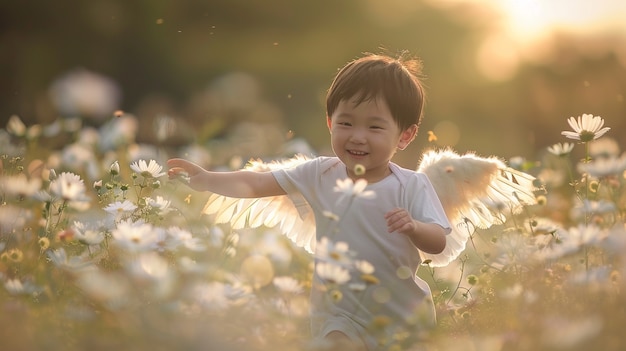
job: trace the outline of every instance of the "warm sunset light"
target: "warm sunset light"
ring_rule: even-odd
[[[618,0],[601,0],[595,1],[573,0],[553,0],[549,1],[533,0],[503,0],[505,1],[491,1],[503,13],[505,28],[515,37],[522,40],[532,40],[540,38],[548,32],[559,31],[569,32],[577,34],[587,34],[595,32],[619,32],[626,33],[626,23],[623,18],[626,13],[626,2]]]
[[[433,5],[443,5],[454,10],[455,5],[472,5],[481,10],[496,14],[491,24],[492,32],[485,39],[477,52],[476,63],[480,71],[488,78],[495,80],[507,80],[515,74],[520,61],[543,61],[550,56],[552,46],[559,34],[584,38],[598,35],[612,37],[626,36],[626,22],[623,18],[626,14],[626,2],[619,0],[600,0],[596,1],[574,0],[445,0],[441,2],[432,2]],[[467,18],[468,21],[481,21],[485,19]]]

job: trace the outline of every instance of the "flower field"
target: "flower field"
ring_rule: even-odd
[[[324,350],[328,346],[308,340],[308,299],[312,270],[312,255],[283,236],[276,228],[232,229],[202,212],[210,194],[196,193],[179,180],[168,180],[164,166],[167,158],[182,157],[197,161],[210,159],[210,150],[197,145],[168,149],[135,142],[136,122],[131,115],[119,115],[98,128],[83,125],[79,119],[61,119],[50,125],[26,125],[15,115],[0,132],[0,343],[2,350]],[[537,177],[537,203],[500,225],[487,229],[471,228],[466,251],[448,267],[436,268],[424,263],[417,272],[431,287],[438,317],[438,327],[428,333],[392,332],[383,317],[371,323],[386,350],[626,350],[623,328],[626,320],[623,276],[626,272],[626,155],[612,139],[601,117],[586,114],[566,121],[568,129],[554,139],[565,139],[544,151],[537,160],[511,159],[507,164]],[[367,284],[376,284],[375,271],[365,262],[353,262]],[[328,268],[324,276],[338,284],[347,282],[346,273]],[[368,195],[358,184],[341,184],[353,195]],[[336,246],[328,256],[344,255],[350,249]],[[507,212],[496,204],[492,210]]]

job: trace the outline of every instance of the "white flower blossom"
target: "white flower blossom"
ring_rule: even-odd
[[[146,198],[147,205],[158,211],[159,213],[164,214],[170,211],[170,207],[171,201],[164,198],[164,197],[160,196],[156,196],[156,198],[155,199],[151,198]]]
[[[302,292],[303,288],[302,284],[295,279],[291,277],[287,276],[280,276],[273,279],[273,284],[282,292],[293,294],[298,294]]]
[[[51,193],[56,196],[68,201],[76,201],[80,202],[84,201],[88,201],[85,191],[86,189],[83,180],[76,174],[69,172],[64,172],[51,182],[49,188]]]
[[[4,192],[5,194],[9,194],[19,196],[29,197],[37,193],[41,188],[42,180],[38,178],[29,179],[22,173],[19,174],[14,176],[5,176],[0,179],[0,192]]]
[[[47,255],[51,262],[57,267],[71,271],[77,272],[96,269],[95,268],[94,264],[86,258],[81,256],[74,256],[68,257],[68,256],[64,248],[60,248],[53,250],[48,250]]]
[[[326,261],[332,261],[346,265],[352,262],[352,254],[347,243],[342,241],[336,242],[332,242],[326,237],[322,237],[318,242],[316,246],[316,256],[319,260]]]
[[[350,271],[334,263],[318,262],[316,265],[316,272],[319,278],[328,282],[338,284],[344,284],[350,280]]]
[[[207,247],[197,238],[193,237],[191,233],[186,230],[182,229],[178,227],[170,227],[167,231],[168,238],[167,241],[167,246],[172,250],[180,246],[182,246],[190,250],[195,251],[204,251]]]
[[[159,239],[158,232],[151,224],[142,222],[133,222],[129,220],[126,220],[119,223],[116,229],[112,230],[112,235],[117,245],[131,252],[143,252],[156,249],[158,246],[158,241]]]
[[[122,201],[117,201],[106,206],[104,210],[117,218],[119,218],[125,214],[132,213],[137,207],[135,204],[128,200]]]
[[[551,146],[547,148],[548,151],[553,154],[560,157],[570,154],[574,147],[574,143],[569,143],[565,142],[567,143],[558,143]]]
[[[87,245],[97,245],[101,243],[105,238],[105,234],[101,231],[88,225],[81,222],[75,221],[72,227],[74,234],[75,239],[81,243]]]
[[[611,129],[608,127],[603,127],[605,121],[599,116],[594,116],[591,114],[584,114],[578,118],[570,117],[567,122],[574,131],[562,131],[561,134],[570,139],[579,140],[582,142],[588,142],[599,138]]]
[[[581,248],[598,244],[602,242],[608,235],[607,231],[594,225],[589,225],[581,224],[576,227],[572,227],[568,230],[560,229],[555,234],[558,239],[558,241],[536,253],[539,259],[546,259],[553,260],[578,252]]]
[[[145,160],[139,160],[136,162],[132,163],[130,167],[135,172],[147,178],[157,178],[162,176],[166,174],[165,172],[162,172],[163,167],[154,160],[150,160],[147,164]]]
[[[336,192],[342,193],[341,197],[338,199],[338,203],[342,201],[346,198],[354,197],[358,197],[362,198],[369,199],[375,198],[375,192],[370,190],[365,190],[368,184],[366,180],[360,177],[355,183],[351,178],[347,178],[342,180],[340,179],[337,180],[336,185],[333,190]]]
[[[364,274],[373,274],[375,270],[375,268],[370,262],[363,260],[358,260],[354,262],[355,268]]]
[[[577,170],[581,173],[587,173],[593,177],[600,178],[615,175],[619,176],[623,174],[626,169],[626,152],[620,157],[611,157],[609,158],[603,157],[587,163],[582,162],[577,165]]]

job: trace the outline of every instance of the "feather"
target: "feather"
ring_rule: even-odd
[[[425,173],[429,178],[439,198],[453,229],[447,236],[446,247],[442,253],[435,255],[420,252],[423,260],[430,260],[431,266],[445,266],[458,257],[465,248],[468,239],[476,228],[488,228],[496,224],[504,224],[508,215],[519,213],[524,206],[535,203],[534,188],[534,177],[506,166],[504,162],[495,157],[484,158],[471,153],[460,155],[450,149],[428,150],[423,156],[416,171]],[[315,221],[311,208],[302,215],[287,195],[253,199],[238,199],[212,194],[209,198],[202,212],[214,216],[215,223],[230,223],[233,229],[240,229],[246,227],[254,228],[262,226],[279,228],[280,232],[296,244],[311,253],[315,250],[316,241],[315,232]],[[262,172],[292,167],[309,159],[304,156],[299,155],[290,159],[265,163],[260,160],[251,160],[244,169]]]
[[[202,211],[203,214],[213,215],[215,223],[230,223],[232,229],[253,228],[262,226],[271,227],[278,227],[281,233],[291,240],[298,246],[305,248],[308,252],[313,253],[315,249],[315,222],[311,208],[302,216],[287,195],[252,199],[231,198],[217,194],[211,194]],[[263,172],[283,168],[289,168],[308,159],[304,156],[299,155],[293,158],[280,162],[265,163],[260,160],[251,160],[244,169]]]
[[[535,194],[534,177],[506,166],[504,162],[495,157],[484,158],[471,153],[460,155],[450,149],[441,149],[425,151],[416,171],[425,173],[429,178],[440,200],[452,227],[452,231],[447,237],[446,247],[442,253],[434,255],[421,252],[423,260],[430,260],[431,266],[445,266],[458,257],[465,248],[467,241],[475,228],[488,228],[494,225],[504,223],[509,215],[518,213],[526,206],[536,203]]]

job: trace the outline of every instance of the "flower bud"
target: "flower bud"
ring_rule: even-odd
[[[110,167],[110,174],[114,176],[119,174],[120,170],[120,167],[118,161],[115,161]]]
[[[94,182],[93,187],[94,189],[99,190],[101,189],[103,185],[103,181],[101,180],[99,180]]]

